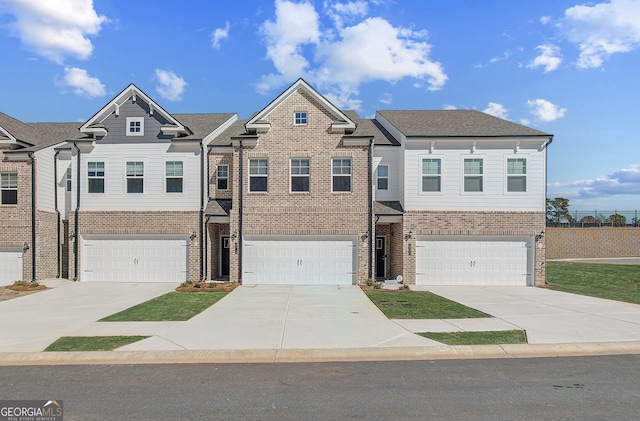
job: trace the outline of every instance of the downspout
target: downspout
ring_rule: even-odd
[[[205,251],[204,268],[205,278],[209,277],[212,281],[214,278],[209,276],[208,262],[210,258],[208,254],[208,243],[209,245],[208,231],[210,216],[207,216],[204,226],[204,245]],[[210,150],[211,149],[207,148],[206,171],[206,181],[205,181],[207,188],[207,204],[211,197],[210,192],[210,164],[209,160]]]
[[[372,173],[373,165],[373,147],[374,139],[371,137],[368,152],[368,192],[369,196],[368,205],[368,212],[369,238],[368,275],[368,279],[373,279],[373,249],[374,243],[373,212],[373,177]]]
[[[56,216],[57,234],[56,236],[57,240],[57,278],[61,278],[61,247],[60,243],[61,237],[60,216],[60,212],[58,206],[58,186],[57,179],[58,175],[57,170],[57,158],[60,152],[61,151],[57,150],[54,155],[54,161],[53,159],[54,169],[54,204]]]
[[[204,200],[205,192],[204,187],[205,186],[201,185],[200,197],[201,201],[201,206],[199,214],[200,236],[201,243],[200,244],[200,281],[203,281],[204,269],[204,229],[204,216],[205,204]],[[204,157],[205,153],[204,148],[204,144],[201,140],[201,159],[200,166],[201,182],[204,177]]]
[[[74,244],[73,248],[74,256],[74,276],[73,280],[76,281],[78,280],[78,252],[79,224],[80,196],[80,183],[81,155],[80,150],[75,141],[73,145],[77,153],[76,190],[77,190],[76,195],[76,208],[74,214]]]
[[[243,229],[243,149],[242,140],[240,140],[239,159],[239,207],[238,211],[239,215],[238,236],[239,258],[238,263],[239,273],[238,278],[240,283],[242,283],[242,271]]]
[[[37,273],[36,268],[36,181],[35,179],[36,175],[35,160],[33,154],[33,152],[29,152],[28,155],[30,161],[31,167],[31,188],[32,192],[31,197],[32,202],[31,205],[31,221],[32,227],[31,238],[32,266],[32,277],[31,282],[35,282]]]

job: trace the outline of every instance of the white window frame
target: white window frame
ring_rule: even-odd
[[[340,158],[331,158],[331,191],[335,193],[351,193],[353,189],[353,162],[352,158],[348,157],[344,157]],[[334,190],[335,180],[333,180],[337,177],[344,177],[348,175],[349,177],[349,190]],[[343,172],[347,167],[343,165],[344,160],[349,162],[348,168],[349,172],[345,173]],[[340,165],[336,167],[336,161],[340,161]],[[337,168],[341,172],[336,173]]]
[[[442,176],[443,158],[440,156],[435,157],[430,155],[431,156],[420,156],[419,165],[420,170],[419,191],[422,194],[442,194]],[[439,190],[423,190],[423,181],[425,177],[429,178],[438,179]],[[438,165],[439,173],[424,173],[423,166],[424,161],[438,161]]]
[[[227,164],[218,164],[216,167],[216,190],[219,191],[228,191],[229,189],[229,165]],[[219,182],[222,180],[225,180],[226,184],[226,188],[220,188]],[[224,168],[225,170],[225,175],[223,176],[220,175],[220,170]]]
[[[248,188],[249,192],[264,193],[268,193],[269,181],[268,182],[269,163],[268,158],[250,158],[248,168],[249,166],[249,184]],[[252,190],[251,186],[252,184],[252,179],[256,178],[264,178],[266,181],[266,186],[264,190]],[[251,163],[255,161],[259,165],[252,167]],[[267,164],[263,166],[263,162]]]
[[[125,168],[126,183],[125,190],[127,194],[144,194],[144,161],[126,161]],[[129,192],[129,180],[138,180],[139,178],[142,182],[142,191],[138,192],[137,191],[133,192]],[[134,164],[133,173],[134,174],[130,174],[129,169],[129,164]]]
[[[505,182],[505,191],[509,194],[523,194],[527,193],[527,159],[522,157],[517,158],[511,157],[507,157],[505,163],[505,173],[506,177]],[[524,179],[524,190],[509,190],[509,178],[520,178]],[[510,173],[511,169],[509,165],[510,161],[523,161],[523,173]]]
[[[144,117],[127,117],[126,120],[126,126],[125,130],[126,132],[126,136],[144,136]],[[139,131],[131,131],[131,123],[139,123]]]
[[[184,162],[182,161],[170,160],[172,161],[165,161],[165,193],[172,194],[179,194],[184,193],[185,188],[184,177]],[[181,181],[180,187],[180,191],[168,191],[168,183],[170,179],[180,179]],[[175,164],[180,163],[180,175],[176,174],[175,168]],[[173,164],[172,173],[171,175],[169,169],[169,164]]]
[[[70,192],[72,189],[72,168],[73,167],[69,166],[66,171],[65,176],[65,182],[66,186],[65,191]]]
[[[17,171],[4,171],[0,173],[0,193],[3,197],[5,191],[16,191],[16,203],[4,203],[2,197],[0,197],[0,204],[5,205],[18,205],[18,175]]]
[[[484,179],[484,157],[468,157],[463,157],[462,164],[462,171],[463,175],[462,180],[462,192],[465,194],[484,194],[485,190]],[[480,173],[467,173],[465,166],[465,161],[480,162]],[[476,178],[480,180],[480,190],[466,190],[466,179]]]
[[[88,161],[87,164],[87,193],[92,194],[102,194],[106,192],[106,165],[105,161]],[[90,191],[91,184],[91,180],[102,180],[102,191]],[[98,175],[100,173],[98,164],[101,164],[102,168],[102,175]],[[95,164],[95,168],[90,168],[91,164]],[[95,175],[91,175],[92,172]]]
[[[298,111],[294,112],[294,125],[298,126],[307,125],[308,121],[308,112],[306,111]]]
[[[290,193],[310,193],[310,172],[311,162],[310,158],[291,158],[289,162],[290,162]],[[307,190],[293,190],[294,178],[307,179]],[[306,166],[303,164],[294,166],[294,161],[298,161],[299,164],[303,161],[306,161]],[[304,171],[306,168],[306,173],[299,171]]]
[[[389,165],[387,164],[379,164],[377,169],[376,178],[376,189],[380,191],[388,191],[389,189]],[[382,188],[380,186],[380,181],[382,180],[386,181],[386,187]],[[385,167],[386,171],[386,175],[381,175],[380,173],[380,169]]]

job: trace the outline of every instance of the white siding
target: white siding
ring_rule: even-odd
[[[378,147],[374,149],[374,178],[373,180],[375,188],[375,200],[380,201],[400,201],[400,147]],[[389,186],[388,190],[377,190],[377,171],[378,165],[387,165],[389,169]]]
[[[35,152],[34,155],[36,162],[36,199],[37,209],[51,212],[55,211],[54,188],[55,179],[54,174],[53,157],[55,152],[53,147],[51,147]]]
[[[483,149],[479,145],[473,154],[470,148],[447,148],[440,146],[431,151],[423,148],[407,148],[404,153],[405,161],[405,210],[445,210],[512,211],[545,211],[545,152],[532,148],[521,148],[516,153],[513,148],[495,149]],[[441,159],[442,172],[441,192],[425,193],[421,191],[421,158],[432,158]],[[465,158],[483,158],[483,192],[478,193],[463,192],[463,162]],[[507,158],[525,158],[527,168],[525,193],[506,192],[506,168]]]
[[[198,210],[200,206],[200,161],[201,151],[174,151],[169,141],[153,143],[105,144],[97,144],[90,152],[81,152],[80,178],[81,210],[86,211],[112,210],[147,211],[163,211]],[[166,161],[183,161],[183,193],[166,193],[165,166]],[[126,162],[144,162],[144,193],[126,193]],[[88,193],[87,176],[87,162],[105,162],[105,193]],[[72,194],[72,207],[76,204],[74,187]],[[77,157],[74,150],[73,166],[75,170]]]

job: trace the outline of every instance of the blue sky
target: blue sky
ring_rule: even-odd
[[[548,156],[548,197],[569,197],[572,210],[640,210],[640,76],[640,0],[581,1],[445,0],[296,1],[275,0],[231,2],[148,0],[0,0],[0,49],[4,61],[0,69],[0,111],[26,122],[43,121],[85,121],[130,83],[134,83],[171,113],[208,112],[236,112],[244,119],[262,108],[299,77],[303,77],[342,109],[355,109],[363,117],[372,117],[377,109],[478,109],[555,135]]]

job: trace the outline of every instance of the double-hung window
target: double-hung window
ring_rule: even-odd
[[[421,176],[421,192],[441,192],[441,159],[424,158],[426,159],[422,159]]]
[[[389,169],[388,165],[379,165],[377,171],[377,189],[380,190],[388,190],[389,182]]]
[[[228,190],[229,166],[225,164],[217,165],[216,174],[216,180],[217,190]]]
[[[291,160],[290,166],[291,184],[291,192],[310,192],[310,159],[306,158],[296,158]]]
[[[126,162],[127,193],[143,193],[144,177],[144,167],[143,162]]]
[[[507,159],[507,192],[526,192],[526,159],[522,158]]]
[[[268,184],[268,159],[260,158],[262,159],[250,159],[249,164],[249,192],[267,192]]]
[[[126,136],[144,136],[144,117],[128,117],[126,120]]]
[[[6,205],[17,204],[18,194],[18,177],[17,172],[4,172],[0,174],[1,204]]]
[[[72,187],[72,171],[71,167],[68,167],[66,171],[66,191],[69,192],[71,191]]]
[[[294,124],[297,125],[306,125],[307,123],[307,112],[295,112],[294,115]]]
[[[183,193],[183,161],[167,161],[165,165],[166,183],[166,193]]]
[[[474,159],[464,159],[464,192],[483,192],[483,159],[472,158]]]
[[[105,166],[104,162],[88,162],[87,172],[88,180],[88,193],[104,193],[105,189]]]
[[[332,161],[332,192],[351,192],[351,187],[352,167],[350,158],[333,158]]]

